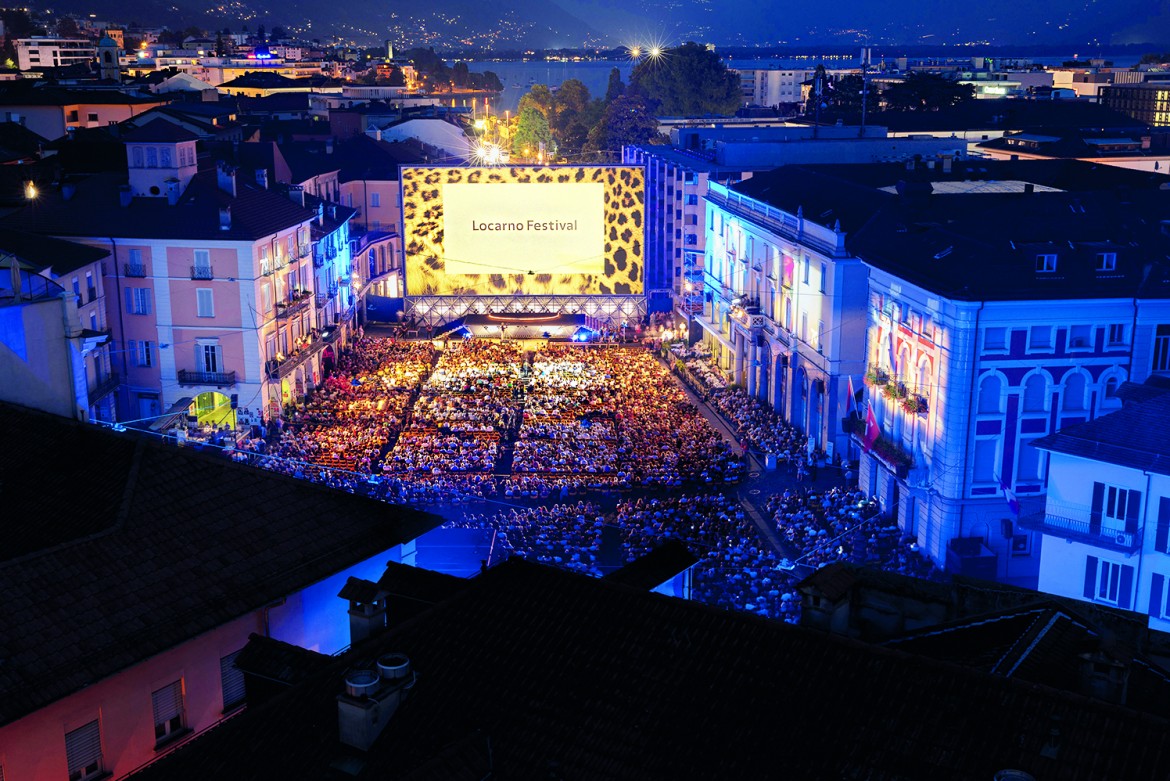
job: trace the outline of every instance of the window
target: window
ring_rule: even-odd
[[[87,116],[89,122],[99,122],[99,116],[97,113],[89,112]]]
[[[1057,269],[1057,255],[1053,254],[1037,254],[1035,261],[1035,269],[1037,273],[1055,273]]]
[[[151,313],[151,292],[150,288],[128,288],[124,289],[125,304],[127,313],[138,315],[147,315]]]
[[[146,153],[147,167],[153,168],[158,166],[157,151],[154,147],[146,147]]]
[[[820,269],[819,292],[825,293],[827,288],[827,265],[824,263],[820,263]]]
[[[165,146],[160,148],[160,163],[162,167],[167,168],[172,167],[172,156],[170,148]]]
[[[1124,609],[1130,609],[1132,594],[1134,568],[1095,557],[1090,555],[1086,560],[1085,572],[1084,597],[1089,600],[1105,602]]]
[[[806,255],[804,258],[802,280],[805,285],[809,284],[810,275],[810,271],[811,261]]]
[[[1020,444],[1017,471],[1017,482],[1034,482],[1042,480],[1043,476],[1042,467],[1042,451],[1030,445],[1036,438],[1020,439]]]
[[[1023,396],[1023,413],[1044,413],[1047,406],[1047,380],[1043,374],[1033,374],[1025,381]]]
[[[999,414],[1002,410],[1002,382],[999,376],[994,373],[985,377],[980,384],[978,410],[979,414]]]
[[[1123,345],[1127,343],[1126,336],[1126,328],[1124,324],[1112,324],[1108,326],[1108,345]]]
[[[1151,370],[1155,372],[1161,372],[1170,371],[1170,324],[1161,324],[1156,327],[1154,345],[1152,366]]]
[[[1048,350],[1052,349],[1052,328],[1049,326],[1034,326],[1029,329],[1029,350]]]
[[[79,120],[79,114],[78,110],[70,110],[67,115],[67,123],[77,123]]]
[[[1170,615],[1170,610],[1168,610],[1165,588],[1167,578],[1163,574],[1157,573],[1153,573],[1151,579],[1151,585],[1147,612],[1149,616],[1157,618],[1165,618]]]
[[[77,298],[80,304],[80,282],[79,278],[75,277],[72,280],[72,289],[74,294]]]
[[[816,348],[819,352],[823,352],[824,348],[825,326],[824,321],[818,321],[818,331]]]
[[[1092,349],[1092,327],[1088,325],[1072,325],[1069,330],[1069,349]]]
[[[214,308],[213,291],[209,288],[200,288],[196,290],[197,296],[197,317],[214,317]]]
[[[161,743],[180,734],[184,730],[183,715],[183,702],[182,679],[171,683],[152,693],[152,701],[156,743]]]
[[[807,342],[807,313],[801,313],[800,318],[800,331],[799,335],[801,340]]]
[[[1065,386],[1063,398],[1063,409],[1069,412],[1084,411],[1086,407],[1086,395],[1087,383],[1085,375],[1079,372],[1071,372],[1065,381]]]
[[[103,773],[100,727],[99,720],[94,720],[65,734],[66,755],[69,781],[81,781],[95,777]]]
[[[150,367],[154,365],[153,354],[154,347],[153,342],[146,340],[135,342],[131,339],[130,346],[130,350],[135,359],[137,367]]]
[[[244,673],[235,666],[235,661],[241,651],[236,651],[220,659],[221,683],[223,698],[223,708],[224,712],[231,710],[244,702],[246,695]]]
[[[981,438],[976,440],[974,452],[974,468],[973,481],[977,483],[989,483],[996,481],[996,472],[997,438]]]
[[[268,313],[272,308],[272,293],[271,284],[265,283],[260,286],[260,304],[262,313]]]
[[[380,193],[375,192],[371,194],[371,207],[377,208],[380,207]]]
[[[1116,270],[1116,253],[1112,252],[1103,252],[1096,255],[1096,270],[1099,272],[1112,272]]]
[[[222,356],[222,348],[216,343],[203,343],[196,346],[196,357],[200,372],[218,373],[224,371],[224,366]],[[287,348],[283,351],[287,352]]]
[[[1006,328],[1000,327],[990,327],[985,329],[984,334],[984,352],[998,352],[1007,350],[1007,333]]]
[[[137,146],[132,148],[131,152],[132,162],[132,167],[139,168],[143,167],[143,152],[142,148]]]
[[[1158,517],[1156,521],[1155,550],[1164,553],[1170,553],[1170,547],[1168,537],[1170,537],[1170,498],[1160,497],[1159,502]]]
[[[92,272],[86,272],[85,276],[87,292],[87,303],[94,301],[97,297],[97,292]]]

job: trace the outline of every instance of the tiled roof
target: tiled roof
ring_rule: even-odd
[[[147,779],[345,778],[658,779],[756,778],[986,781],[1003,768],[1022,768],[1043,781],[1164,778],[1170,771],[1170,731],[1165,720],[1033,684],[745,615],[736,614],[514,559],[473,579],[465,591],[414,620],[360,646],[317,676],[176,750],[141,773]],[[347,752],[338,742],[337,703],[344,673],[389,651],[406,653],[418,678],[411,694],[367,753]],[[491,751],[476,752],[482,735]]]
[[[1088,422],[1064,427],[1055,433],[1034,441],[1033,445],[1041,449],[1170,476],[1170,437],[1165,436],[1170,424],[1170,394],[1163,393],[1141,402],[1127,404],[1121,409]]]
[[[847,233],[859,230],[892,196],[869,187],[852,183],[805,166],[785,166],[766,172],[756,173],[750,178],[732,186],[733,190],[756,200],[785,210],[795,215],[800,210],[806,220],[831,228],[839,221],[842,229]]]
[[[139,143],[176,143],[197,140],[198,136],[174,123],[161,118],[157,117],[136,128],[131,130],[123,135],[123,141]]]
[[[695,564],[699,561],[680,540],[671,540],[605,576],[606,580],[634,588],[649,590],[659,586]]]
[[[1170,267],[1159,261],[1170,253],[1170,237],[1160,233],[1159,222],[1170,207],[1170,191],[1135,190],[1086,192],[1044,192],[1013,194],[935,195],[894,197],[859,231],[846,240],[850,251],[868,264],[933,292],[954,300],[979,301],[1170,297]],[[1105,250],[1116,252],[1116,270],[1105,273],[1096,271],[1096,255]],[[1049,274],[1036,273],[1037,254],[1057,254],[1058,270]]]
[[[50,269],[56,275],[66,274],[102,259],[110,254],[107,250],[12,229],[0,226],[0,252],[13,254],[21,259],[37,266],[39,270]]]
[[[308,649],[253,633],[235,660],[235,666],[243,672],[287,685],[295,685],[308,678],[329,664],[331,657]]]
[[[101,105],[134,105],[164,103],[166,98],[133,96],[117,90],[103,89],[76,89],[48,86],[34,86],[21,80],[4,82],[0,89],[0,106],[60,106],[78,104]]]
[[[51,192],[5,221],[31,231],[60,236],[111,236],[128,238],[251,241],[261,239],[311,219],[313,214],[277,193],[262,188],[243,175],[237,176],[237,195],[233,197],[218,188],[216,171],[202,171],[194,177],[175,206],[169,205],[166,198],[134,198],[130,206],[122,207],[119,201],[119,189],[126,179],[116,174],[97,174],[78,181],[73,197],[66,202],[59,192]],[[231,229],[222,231],[219,226],[220,207],[231,207]]]
[[[226,459],[164,444],[160,439],[110,430],[9,405],[0,405],[0,465],[5,533],[0,552],[0,712],[0,724],[6,724],[82,688],[414,537],[439,523],[438,518],[233,463]]]

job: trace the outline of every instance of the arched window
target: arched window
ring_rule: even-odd
[[[1002,396],[1002,381],[998,375],[990,374],[983,379],[980,384],[978,412],[985,414],[996,414],[1001,412]]]
[[[1063,408],[1067,411],[1082,411],[1086,409],[1086,395],[1087,383],[1084,375],[1079,372],[1073,372],[1066,378],[1063,400]]]
[[[153,147],[146,147],[146,166],[152,168],[157,167],[158,163],[157,158],[157,150]]]
[[[1030,376],[1025,383],[1023,398],[1023,411],[1030,413],[1041,413],[1046,410],[1047,380],[1043,374],[1038,373]]]

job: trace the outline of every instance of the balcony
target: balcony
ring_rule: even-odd
[[[213,274],[213,270],[211,266],[191,266],[191,280],[210,280],[214,278]]]
[[[1108,518],[1096,523],[1090,521],[1091,509],[1085,506],[1066,505],[1050,501],[1045,511],[1022,516],[1018,521],[1021,527],[1039,531],[1044,534],[1084,543],[1096,547],[1124,553],[1131,553],[1140,549],[1143,541],[1143,526],[1137,526],[1131,530],[1126,530],[1124,521]]]
[[[302,259],[308,257],[312,254],[312,245],[308,243],[298,245],[297,250],[297,258]]]
[[[188,371],[180,369],[177,373],[178,384],[182,386],[214,386],[221,388],[236,386],[236,371],[220,372]]]
[[[313,355],[325,347],[326,343],[331,342],[336,335],[336,329],[327,329],[323,335],[315,332],[311,336],[302,337],[300,342],[288,356],[279,355],[265,364],[266,371],[270,379],[282,379],[292,373],[297,367],[302,365]]]
[[[88,392],[88,402],[91,407],[114,391],[120,385],[120,377],[115,373],[109,373],[104,377],[99,379],[94,387],[90,388]]]
[[[142,278],[146,277],[146,268],[144,264],[126,263],[123,264],[124,274],[127,277]]]
[[[310,308],[313,302],[312,294],[307,291],[289,302],[278,302],[276,305],[276,319],[279,320],[287,319],[296,316]]]

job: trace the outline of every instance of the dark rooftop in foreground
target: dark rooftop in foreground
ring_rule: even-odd
[[[85,424],[0,403],[0,465],[5,533],[0,549],[0,722],[5,724],[103,678],[421,534],[441,521],[435,516],[385,504],[165,443],[157,438]]]
[[[69,273],[108,256],[110,251],[81,244],[25,232],[0,226],[0,252],[12,254],[27,262],[36,266],[39,272],[51,268],[52,274],[58,276]]]
[[[172,781],[274,777],[328,779],[750,779],[754,778],[989,781],[999,769],[1020,768],[1045,781],[1164,778],[1170,770],[1170,732],[1166,720],[1032,683],[663,596],[513,558],[469,581],[465,589],[416,618],[358,646],[300,685],[206,733],[143,771],[140,778]],[[417,683],[366,753],[346,748],[339,741],[338,700],[346,670],[366,668],[388,651],[408,655]]]

